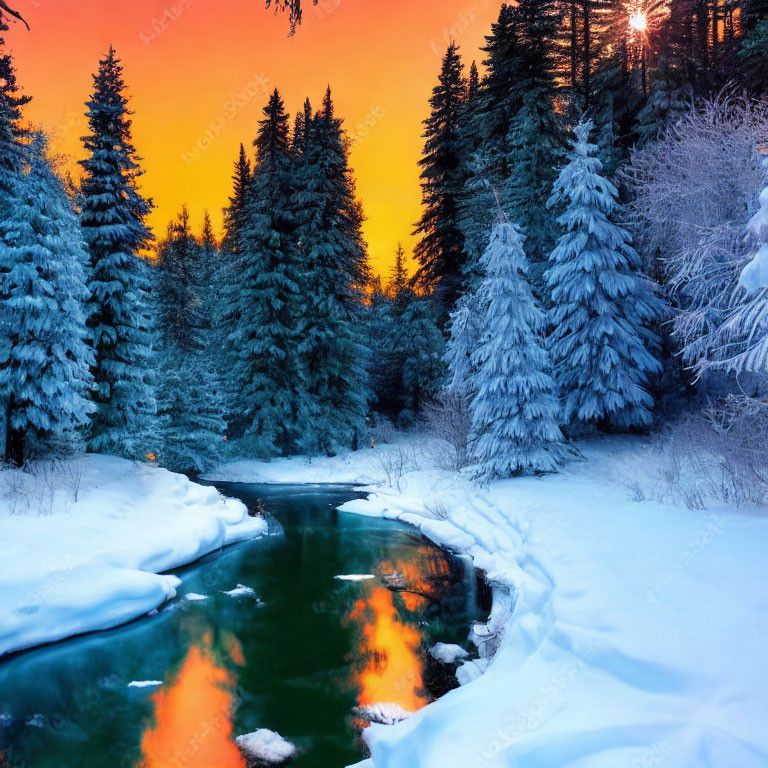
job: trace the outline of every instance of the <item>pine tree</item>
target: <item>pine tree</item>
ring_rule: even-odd
[[[9,211],[9,202],[14,192],[14,177],[21,173],[22,161],[22,140],[27,133],[21,124],[23,107],[30,101],[30,97],[21,94],[16,78],[16,73],[11,54],[4,51],[4,40],[0,36],[0,216]]]
[[[94,368],[96,412],[93,419],[90,446],[93,451],[112,452],[131,457],[139,457],[151,450],[152,423],[155,405],[152,377],[152,346],[149,295],[149,267],[140,254],[151,242],[151,235],[144,221],[152,205],[142,197],[136,184],[142,173],[131,138],[131,121],[126,99],[122,64],[111,47],[106,57],[100,61],[87,111],[89,132],[84,141],[88,157],[81,162],[85,172],[82,183],[80,221],[89,251],[88,285],[91,295],[88,313],[95,358]]]
[[[205,317],[200,293],[199,268],[200,250],[190,228],[188,208],[184,205],[177,219],[168,226],[167,238],[158,247],[158,262],[159,274],[156,296],[158,308],[157,321],[165,341],[184,352],[200,352],[204,347]]]
[[[92,380],[89,367],[94,359],[86,341],[87,330],[83,305],[88,295],[85,282],[86,251],[77,220],[60,179],[54,173],[45,155],[45,140],[39,135],[25,153],[27,172],[13,177],[12,213],[0,222],[0,392],[6,404],[6,436],[5,459],[20,465],[25,462],[31,439],[44,440],[71,434],[88,424],[93,407],[87,397]]]
[[[247,194],[246,219],[239,240],[240,257],[242,268],[239,276],[238,323],[229,338],[237,353],[234,373],[238,387],[238,409],[249,451],[255,455],[269,456],[294,452],[301,438],[301,426],[306,423],[308,386],[300,348],[303,332],[304,300],[296,249],[294,245],[295,221],[291,208],[293,178],[289,140],[288,117],[279,93],[276,89],[269,99],[255,144],[257,151],[257,165]]]
[[[336,119],[330,89],[325,94],[320,112],[310,122],[307,142],[296,178],[294,202],[297,226],[295,234],[302,271],[302,289],[307,302],[301,344],[307,379],[310,414],[301,431],[301,451],[332,453],[339,448],[353,446],[364,429],[368,397],[366,367],[367,354],[360,324],[362,292],[369,279],[366,255],[352,174],[348,160],[348,147],[341,120]]]
[[[415,255],[420,265],[417,275],[421,285],[433,291],[438,321],[441,327],[446,326],[451,311],[464,289],[464,270],[466,259],[463,236],[459,224],[459,207],[465,181],[462,162],[462,139],[459,122],[461,109],[466,93],[462,62],[456,45],[451,42],[442,61],[439,83],[433,90],[430,101],[431,113],[425,122],[423,157],[420,161],[421,172],[423,213],[415,231],[420,238],[415,249]]]
[[[557,220],[565,231],[551,255],[547,280],[553,300],[551,346],[559,389],[564,401],[564,420],[624,428],[646,426],[650,423],[653,398],[648,391],[648,379],[662,370],[657,357],[658,341],[650,326],[662,316],[662,305],[655,295],[653,285],[641,272],[639,256],[631,246],[629,234],[612,221],[619,209],[616,188],[601,175],[602,165],[596,156],[597,147],[588,140],[593,124],[583,120],[575,130],[576,136],[568,163],[561,172],[553,190],[551,205],[565,204],[566,210]]]
[[[482,332],[481,319],[478,310],[477,295],[474,291],[470,291],[461,298],[451,318],[450,336],[446,346],[445,362],[448,370],[448,381],[445,388],[449,394],[467,398],[473,395],[471,388],[473,373],[471,357],[480,340]]]
[[[162,438],[160,456],[162,464],[173,471],[199,473],[214,466],[221,460],[225,430],[223,393],[215,368],[213,356],[206,343],[209,330],[204,298],[205,285],[201,279],[204,249],[195,239],[190,229],[188,212],[185,205],[179,216],[169,225],[167,238],[158,247],[156,301],[158,306],[157,325],[160,338],[158,353],[160,368],[158,391],[158,429]],[[213,237],[209,219],[206,238],[210,248]]]
[[[443,359],[445,351],[445,342],[436,319],[429,296],[420,296],[409,289],[396,301],[393,314],[392,339],[392,352],[394,367],[397,372],[398,418],[401,426],[408,427],[413,425],[423,406],[434,399],[442,387],[445,370]]]
[[[473,396],[470,408],[472,423],[471,451],[477,464],[477,476],[485,482],[529,472],[555,471],[566,455],[559,426],[560,408],[553,392],[554,384],[548,372],[548,358],[543,339],[546,318],[537,305],[527,278],[528,264],[523,248],[523,240],[517,228],[508,222],[499,222],[495,227],[482,261],[484,279],[478,289],[476,300],[483,333],[470,358],[473,370],[470,386]]]
[[[554,53],[558,22],[557,8],[553,0],[522,0],[514,10],[517,17],[517,55],[519,59],[519,77],[517,86],[522,92],[520,107],[512,119],[507,136],[507,162],[510,174],[506,182],[503,204],[505,212],[509,212],[526,234],[526,251],[532,266],[532,278],[536,287],[541,288],[541,271],[553,244],[550,221],[546,205],[555,175],[555,171],[565,147],[564,134],[555,106],[558,91]]]
[[[405,262],[406,255],[402,243],[398,243],[395,253],[395,261],[390,274],[390,279],[387,288],[387,292],[391,298],[396,300],[405,294],[408,289],[408,277]]]

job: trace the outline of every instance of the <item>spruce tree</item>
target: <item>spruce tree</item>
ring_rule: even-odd
[[[432,290],[439,324],[444,327],[455,304],[464,289],[464,270],[466,259],[463,234],[459,225],[459,207],[466,179],[462,162],[462,138],[459,121],[466,90],[461,59],[456,45],[451,42],[443,58],[438,84],[433,90],[430,102],[431,112],[425,123],[423,156],[420,160],[423,214],[414,233],[420,237],[414,253],[420,265],[417,275],[421,285]]]
[[[77,220],[63,186],[45,156],[45,140],[39,135],[24,153],[27,169],[23,175],[15,174],[12,179],[11,213],[0,221],[0,391],[6,406],[6,460],[21,465],[26,459],[31,439],[44,440],[70,435],[88,424],[93,407],[87,396],[92,383],[90,368],[93,358],[86,341],[87,332],[83,305],[88,295],[85,280],[86,249]]]
[[[96,411],[92,424],[90,446],[93,451],[115,453],[129,457],[139,457],[153,451],[151,444],[155,404],[153,387],[151,320],[149,298],[149,268],[141,255],[152,239],[144,221],[152,205],[140,195],[137,184],[142,173],[131,138],[131,114],[128,110],[122,64],[111,46],[108,53],[100,62],[87,112],[89,133],[83,140],[88,157],[81,162],[85,172],[82,183],[80,221],[89,251],[88,285],[91,296],[88,310],[90,332],[95,355],[94,374]]]
[[[531,472],[555,471],[566,455],[559,426],[560,408],[554,393],[554,383],[548,372],[549,364],[543,336],[547,319],[538,307],[527,278],[528,264],[523,248],[523,240],[517,228],[505,220],[496,224],[482,260],[484,278],[477,291],[476,302],[483,332],[471,357],[472,375],[469,387],[473,393],[470,409],[472,420],[471,452],[477,464],[477,477],[485,482]]]
[[[289,139],[288,116],[279,92],[275,89],[266,106],[256,141],[257,163],[247,195],[246,220],[239,238],[240,263],[237,325],[229,338],[237,353],[234,374],[239,388],[237,406],[248,451],[255,455],[268,456],[296,452],[307,413],[307,380],[300,347],[303,333],[304,301],[297,251],[294,246],[295,220],[291,207],[293,176]]]
[[[368,398],[366,367],[367,354],[360,321],[363,290],[368,281],[368,267],[353,179],[348,160],[348,145],[341,121],[336,117],[329,88],[325,94],[320,112],[311,120],[299,170],[296,174],[294,202],[296,221],[295,239],[302,273],[300,278],[306,304],[301,343],[309,400],[309,415],[302,427],[299,447],[302,451],[331,453],[342,447],[352,447],[364,429]]]
[[[565,211],[557,220],[565,231],[551,255],[547,279],[553,301],[551,346],[559,389],[564,402],[565,423],[575,420],[583,424],[625,428],[646,426],[650,423],[653,398],[648,391],[649,378],[662,371],[657,357],[658,341],[650,326],[662,316],[662,305],[655,295],[652,283],[642,274],[639,256],[631,246],[629,234],[612,220],[619,211],[616,188],[601,175],[602,166],[597,156],[597,147],[588,140],[593,126],[590,121],[583,121],[575,129],[576,136],[568,163],[561,172],[553,190],[551,206],[565,204]]]

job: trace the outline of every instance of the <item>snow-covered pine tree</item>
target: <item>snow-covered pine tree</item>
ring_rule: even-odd
[[[462,139],[459,122],[462,105],[465,101],[466,91],[462,64],[457,45],[451,42],[443,58],[438,84],[433,90],[430,102],[431,112],[425,123],[423,156],[420,162],[423,212],[414,234],[420,237],[415,249],[415,256],[420,265],[417,276],[422,286],[432,290],[439,326],[445,327],[456,302],[464,289],[464,271],[466,260],[463,235],[459,225],[459,205],[465,182],[462,159]]]
[[[526,252],[531,265],[531,279],[538,290],[543,288],[542,273],[554,241],[547,203],[556,174],[555,170],[565,149],[565,137],[560,118],[554,107],[558,92],[555,56],[558,21],[558,9],[555,0],[522,0],[515,8],[517,41],[518,79],[516,86],[520,94],[521,104],[511,121],[507,135],[506,162],[510,172],[504,187],[503,201],[504,209],[522,229],[526,237]]]
[[[257,150],[257,165],[247,194],[246,219],[239,238],[241,270],[239,274],[238,323],[229,338],[237,353],[234,373],[239,388],[237,405],[249,454],[268,457],[294,452],[301,439],[308,411],[306,374],[300,347],[302,339],[305,298],[302,294],[302,277],[294,241],[295,221],[291,206],[293,178],[289,141],[288,116],[277,88],[269,98],[255,143]]]
[[[157,396],[158,426],[161,438],[160,458],[163,465],[174,471],[197,473],[215,466],[221,460],[226,426],[221,389],[207,341],[208,328],[200,278],[202,249],[191,232],[188,211],[185,205],[177,218],[169,225],[167,237],[158,248],[156,301],[158,323],[160,370]]]
[[[572,151],[554,186],[550,205],[566,206],[557,222],[565,229],[550,257],[550,267],[546,276],[552,299],[550,342],[559,390],[563,399],[565,423],[575,420],[583,424],[626,428],[647,426],[651,421],[652,396],[648,390],[649,379],[662,371],[657,355],[658,339],[651,326],[663,316],[663,304],[656,296],[653,283],[642,273],[639,256],[630,244],[630,235],[613,221],[620,208],[615,187],[601,175],[602,165],[597,156],[597,146],[590,142],[592,121],[582,121],[576,128]]]
[[[450,336],[446,346],[445,360],[448,370],[448,379],[445,389],[449,394],[469,398],[472,394],[471,386],[473,369],[471,362],[471,357],[474,350],[478,345],[482,332],[481,318],[478,313],[477,296],[473,290],[461,297],[454,312],[451,317]]]
[[[211,336],[211,343],[215,351],[214,360],[219,377],[225,390],[224,397],[226,416],[231,436],[243,430],[242,420],[237,417],[239,384],[232,375],[238,356],[237,350],[229,342],[229,337],[237,327],[239,320],[239,297],[241,286],[241,274],[244,267],[240,248],[242,232],[246,222],[246,201],[252,177],[251,165],[243,145],[241,144],[232,177],[233,190],[224,213],[224,232],[220,248],[220,254],[211,292],[214,297],[212,312],[213,332]]]
[[[477,291],[476,301],[483,332],[471,358],[473,371],[470,386],[474,394],[470,407],[472,422],[471,451],[477,466],[477,476],[484,482],[526,473],[555,471],[567,455],[559,425],[560,409],[549,370],[548,355],[544,344],[545,316],[538,307],[527,277],[528,264],[523,247],[523,239],[517,228],[507,221],[501,221],[495,226],[482,260],[484,278]]]
[[[398,418],[402,426],[411,426],[424,405],[433,400],[442,387],[445,370],[443,359],[445,351],[445,341],[439,328],[430,297],[419,295],[409,288],[396,298],[392,310],[392,361],[396,374],[396,387],[398,394]]]
[[[68,435],[88,424],[93,407],[87,396],[92,383],[90,368],[94,358],[86,341],[87,331],[83,305],[88,296],[85,279],[86,249],[75,214],[61,182],[52,169],[45,155],[45,139],[38,135],[25,151],[26,173],[13,176],[12,212],[0,221],[0,394],[6,404],[7,417],[5,459],[20,465],[24,463],[31,437],[43,441]]]
[[[88,311],[90,332],[95,354],[94,374],[96,411],[92,424],[90,446],[93,451],[115,453],[129,457],[140,457],[154,450],[152,443],[155,407],[152,354],[152,324],[149,295],[150,268],[141,255],[152,239],[144,220],[152,206],[141,195],[136,184],[142,173],[132,142],[130,112],[127,107],[122,64],[111,46],[108,55],[100,61],[87,111],[89,133],[83,140],[88,157],[81,162],[85,172],[82,183],[80,221],[89,251],[88,285],[91,295]]]
[[[720,326],[710,334],[710,339],[704,348],[712,351],[707,357],[698,361],[697,368],[699,373],[711,369],[723,369],[740,374],[745,372],[763,374],[768,371],[768,272],[768,186],[759,195],[759,208],[747,225],[747,241],[754,250],[751,259],[741,272],[730,310]],[[764,162],[768,173],[768,158]]]
[[[301,343],[301,351],[307,378],[310,412],[302,427],[299,448],[303,452],[332,452],[355,445],[364,430],[369,398],[367,378],[367,352],[361,321],[362,295],[369,278],[366,252],[361,229],[362,219],[355,197],[354,181],[348,160],[348,145],[340,119],[336,119],[330,89],[325,93],[320,111],[308,123],[305,145],[296,161],[294,202],[296,226],[295,238],[302,269],[302,287],[307,303]]]

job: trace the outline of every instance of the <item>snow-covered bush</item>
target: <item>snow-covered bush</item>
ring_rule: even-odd
[[[646,260],[646,266],[651,276],[664,283],[669,297],[677,310],[671,326],[687,365],[695,366],[702,360],[710,359],[721,343],[718,331],[729,310],[732,296],[749,253],[743,237],[746,212],[755,210],[757,193],[765,184],[765,171],[757,151],[768,139],[768,103],[751,101],[723,94],[704,102],[665,129],[659,139],[634,152],[624,176],[632,191],[631,214],[635,224],[636,242]]]

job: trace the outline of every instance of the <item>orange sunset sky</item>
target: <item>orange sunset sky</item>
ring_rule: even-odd
[[[31,33],[16,23],[6,35],[24,91],[34,97],[25,115],[54,134],[53,151],[81,158],[80,136],[85,132],[84,107],[98,60],[112,42],[123,60],[134,112],[134,138],[146,172],[142,188],[157,204],[150,221],[156,234],[163,234],[167,222],[186,201],[196,230],[207,207],[217,228],[221,227],[221,210],[230,194],[232,165],[241,141],[250,149],[268,90],[278,86],[291,113],[297,111],[307,95],[317,107],[327,83],[332,87],[337,108],[355,142],[351,157],[368,220],[365,227],[373,267],[386,274],[399,239],[412,248],[411,227],[420,215],[420,193],[417,164],[422,148],[421,123],[428,111],[428,100],[439,70],[440,57],[450,39],[458,41],[468,68],[498,12],[501,0],[323,0],[314,8],[307,2],[303,26],[289,39],[287,17],[265,10],[262,0],[20,0],[15,4],[31,24]]]

